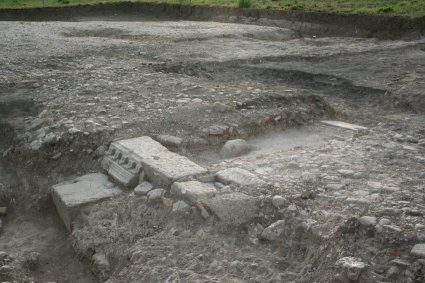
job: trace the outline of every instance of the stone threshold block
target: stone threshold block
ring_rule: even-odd
[[[207,173],[206,169],[198,165],[187,158],[178,154],[172,152],[158,142],[147,136],[117,141],[112,143],[107,153],[102,162],[102,167],[116,180],[126,186],[133,186],[137,185],[140,172],[143,169],[146,179],[157,187],[167,188],[174,182],[187,177],[194,176],[198,176]]]
[[[83,206],[113,197],[121,193],[121,190],[108,180],[108,176],[100,173],[95,173],[82,176],[70,181],[57,184],[52,187],[52,198],[57,210],[67,229],[71,232],[72,230],[72,223],[80,211]]]

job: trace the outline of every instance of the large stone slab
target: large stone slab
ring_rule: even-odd
[[[238,193],[232,193],[220,195],[205,201],[206,206],[223,222],[228,225],[241,225],[249,222],[258,214],[259,210],[259,204],[257,199],[248,195],[242,193],[236,192]]]
[[[230,184],[237,184],[243,186],[262,186],[266,185],[266,182],[262,180],[255,175],[246,170],[239,168],[230,168],[218,172],[217,171],[216,176],[220,182],[227,185]]]
[[[172,152],[158,142],[147,136],[141,137],[118,141],[112,143],[102,163],[102,167],[113,177],[118,181],[128,186],[132,186],[137,184],[137,179],[140,172],[143,168],[146,178],[156,186],[167,187],[174,182],[186,177],[204,174],[208,171],[185,157]]]
[[[121,193],[121,190],[108,180],[108,176],[100,173],[93,174],[90,174],[79,177],[72,181],[58,184],[52,187],[52,198],[59,214],[68,230],[72,231],[72,222],[78,214],[81,208],[85,205],[97,202],[109,198],[113,197]]]
[[[187,182],[175,182],[171,187],[171,194],[180,198],[184,199],[193,204],[198,202],[204,200],[211,198],[215,196],[217,192],[217,190],[213,184],[209,183],[203,183],[196,181],[189,181]]]

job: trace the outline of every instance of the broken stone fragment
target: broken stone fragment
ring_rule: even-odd
[[[273,223],[269,226],[264,229],[261,234],[261,238],[264,239],[271,241],[275,241],[276,240],[280,237],[284,230],[285,226],[285,221],[283,220],[279,220]]]
[[[167,135],[160,135],[155,139],[164,146],[168,148],[169,147],[173,148],[177,148],[181,147],[183,143],[183,139],[175,136]]]
[[[358,221],[364,226],[371,226],[375,225],[377,221],[376,217],[368,216],[363,216],[358,219]]]
[[[106,175],[98,173],[81,176],[71,181],[58,184],[52,187],[52,198],[59,214],[68,230],[72,231],[72,223],[75,218],[83,206],[116,196],[121,193],[121,190],[108,180]]]
[[[190,211],[190,206],[185,202],[180,200],[178,201],[173,203],[172,210],[172,212],[177,213],[185,213]]]
[[[248,195],[241,193],[231,193],[220,195],[205,201],[206,206],[223,222],[228,225],[241,225],[249,222],[258,214],[259,208],[259,204],[257,199]]]
[[[110,265],[109,261],[104,253],[95,253],[92,257],[93,264],[96,269],[100,274],[102,278],[106,279],[108,274],[109,273],[111,268]]]
[[[417,244],[412,248],[411,253],[411,255],[417,256],[418,257],[425,258],[425,244]]]
[[[0,216],[4,216],[7,215],[7,207],[0,207]]]
[[[368,128],[354,124],[352,124],[340,121],[324,120],[320,121],[324,124],[336,127],[352,130],[359,131],[368,131]]]
[[[289,206],[290,202],[285,198],[277,195],[272,198],[272,202],[273,206],[274,206],[278,209],[284,208],[288,206]]]
[[[254,148],[244,140],[242,139],[236,139],[234,140],[230,140],[225,143],[220,152],[220,156],[223,158],[231,158],[240,156],[245,154],[249,152]]]
[[[366,269],[367,265],[367,264],[361,261],[360,259],[352,257],[344,257],[339,259],[336,263],[336,267],[340,268],[345,277],[350,280],[357,281],[359,278],[362,272]]]
[[[163,196],[165,195],[166,191],[163,189],[153,189],[155,190],[151,190],[148,194],[147,193],[149,201],[153,202],[160,201]]]
[[[138,185],[134,190],[135,195],[140,196],[146,195],[153,189],[153,185],[151,183],[144,181]]]
[[[262,180],[255,175],[246,170],[239,168],[230,168],[217,172],[216,175],[217,179],[222,183],[226,185],[231,184],[235,184],[243,186],[262,186],[266,185],[266,182]]]
[[[217,190],[213,184],[209,183],[203,183],[196,181],[189,181],[187,182],[175,182],[171,187],[171,194],[179,198],[182,198],[192,204],[196,203],[202,200],[206,200],[215,196],[217,192]]]

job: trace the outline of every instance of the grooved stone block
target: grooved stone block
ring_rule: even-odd
[[[119,181],[126,178],[119,178],[115,176],[125,175],[117,172],[120,170],[112,165],[111,160],[119,165],[136,177],[142,168],[147,179],[157,187],[168,187],[174,182],[186,177],[204,174],[207,170],[191,161],[187,158],[172,152],[158,142],[146,136],[118,141],[112,143],[106,157],[102,163],[103,168],[107,170],[109,174]]]
[[[186,182],[175,182],[171,187],[171,194],[184,199],[193,204],[198,202],[204,200],[211,198],[215,196],[217,192],[217,190],[213,184],[209,183],[203,183],[196,181],[190,181]]]
[[[81,208],[85,205],[97,202],[109,198],[113,197],[121,193],[121,190],[108,180],[106,175],[99,173],[90,174],[79,177],[72,181],[58,184],[52,187],[52,198],[59,214],[68,230],[72,231],[72,222],[78,214]]]

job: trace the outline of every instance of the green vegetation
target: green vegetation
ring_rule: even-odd
[[[131,0],[135,2],[170,3],[186,5],[196,4],[203,5],[205,4],[232,7],[238,7],[245,8],[250,7],[255,8],[305,10],[312,11],[350,13],[363,13],[425,16],[425,0]],[[115,2],[122,2],[126,0],[0,0],[0,8],[17,8],[34,7],[53,6],[65,6],[83,4],[108,3]]]
[[[252,5],[252,1],[250,0],[238,0],[238,7],[241,8],[250,8]]]

